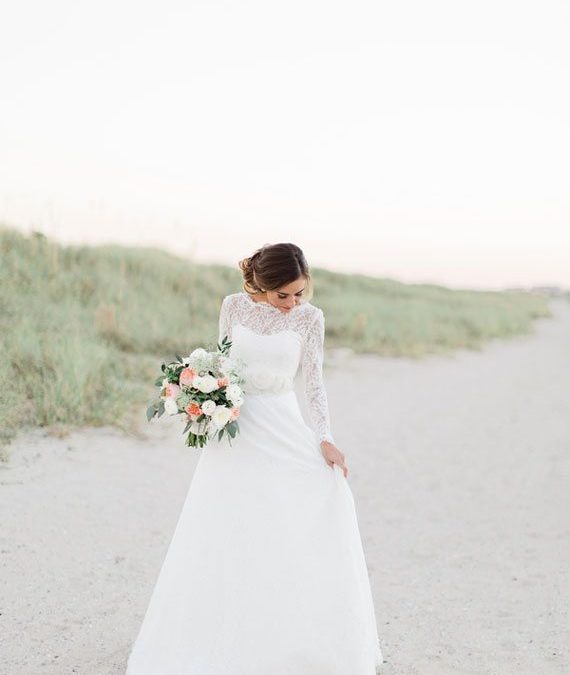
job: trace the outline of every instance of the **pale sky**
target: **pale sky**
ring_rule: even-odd
[[[0,8],[0,220],[23,230],[38,229],[64,242],[116,242],[134,245],[157,244],[195,259],[233,264],[265,242],[292,241],[303,247],[310,264],[415,282],[429,281],[459,287],[495,287],[538,284],[570,284],[570,4],[566,0],[394,1],[333,0],[147,1],[20,0]]]

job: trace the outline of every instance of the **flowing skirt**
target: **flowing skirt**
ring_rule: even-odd
[[[247,394],[239,419],[240,431],[230,447],[226,438],[211,441],[201,452],[179,519],[128,662],[126,675],[376,675],[382,661],[370,584],[351,489],[340,467],[328,467],[314,434],[303,419],[294,390],[283,393]]]

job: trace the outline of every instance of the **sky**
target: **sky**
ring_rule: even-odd
[[[471,4],[448,0],[383,2],[378,0],[199,1],[61,0],[21,0],[0,6],[0,221],[25,231],[39,230],[65,243],[116,243],[160,246],[195,260],[234,264],[263,244],[290,240],[302,247],[311,266],[459,287],[494,288],[550,284],[570,286],[570,40],[570,3],[565,1],[483,0]]]

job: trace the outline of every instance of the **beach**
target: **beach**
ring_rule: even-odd
[[[534,334],[489,342],[481,351],[459,351],[449,356],[430,356],[420,360],[327,352],[326,380],[333,434],[346,459],[372,586],[387,675],[568,675],[570,662],[570,303],[552,300],[553,318],[536,320]],[[130,435],[109,427],[80,429],[61,439],[41,429],[19,435],[10,447],[8,461],[0,465],[1,675],[122,675],[201,452],[184,446],[181,420],[165,417],[147,423],[142,409],[140,427]]]

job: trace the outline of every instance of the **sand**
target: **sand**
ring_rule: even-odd
[[[535,334],[489,343],[481,352],[461,351],[452,356],[433,356],[420,361],[352,355],[349,351],[327,353],[327,383],[333,427],[338,446],[345,452],[372,584],[387,675],[545,675],[570,673],[570,305],[552,300],[553,319],[537,320]],[[128,435],[110,428],[82,429],[61,440],[40,430],[20,435],[9,449],[9,462],[0,465],[1,675],[122,674],[188,489],[199,452],[183,446],[180,420],[164,417],[149,424],[143,419],[138,433]]]

